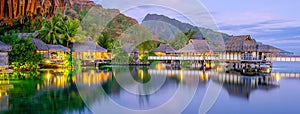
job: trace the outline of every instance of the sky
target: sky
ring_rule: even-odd
[[[120,11],[126,15],[134,18],[141,22],[146,14],[151,13],[162,14],[175,19],[198,26],[209,28],[226,33],[230,35],[246,35],[250,34],[256,41],[275,46],[288,51],[294,52],[300,55],[300,0],[229,0],[120,0],[93,0],[100,4],[105,8],[113,8],[120,9]]]

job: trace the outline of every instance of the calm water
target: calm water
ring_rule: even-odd
[[[187,114],[205,112],[213,114],[226,113],[300,113],[300,109],[298,107],[300,103],[300,76],[300,68],[300,63],[295,62],[291,63],[287,63],[275,62],[271,74],[261,74],[258,76],[243,76],[236,72],[225,72],[222,67],[217,67],[213,69],[204,70],[190,69],[173,69],[163,65],[153,65],[149,67],[114,67],[111,69],[97,70],[93,68],[86,68],[73,70],[65,69],[53,69],[30,72],[17,72],[7,75],[0,74],[0,109],[1,113],[68,113],[72,114],[83,113],[131,113],[183,113]]]

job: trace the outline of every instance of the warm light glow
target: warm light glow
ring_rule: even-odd
[[[182,69],[180,72],[180,79],[182,82],[184,77],[182,76],[184,75]]]
[[[154,54],[158,56],[166,55],[164,53],[160,52],[155,52]]]
[[[209,68],[211,67],[209,63],[207,61],[206,63],[206,67]]]
[[[162,70],[162,66],[163,68],[162,64],[156,64],[155,67],[155,69],[160,70]]]
[[[277,82],[281,80],[281,76],[278,74],[276,74],[275,78]]]
[[[267,70],[267,73],[271,72],[270,71],[269,67]]]
[[[49,64],[52,62],[50,60],[46,60],[46,63]]]
[[[90,72],[86,72],[82,73],[82,75],[76,78],[76,81],[82,82],[82,83],[90,86],[92,84],[100,84],[107,81],[110,77],[110,73],[108,72],[100,72],[100,73],[92,71],[88,71]],[[91,73],[94,72],[94,74]]]
[[[48,71],[46,75],[47,80],[50,80],[51,76],[50,72]]]
[[[142,81],[144,77],[144,71],[141,69],[139,69],[138,73],[140,78],[141,78]]]
[[[223,72],[223,68],[222,67],[218,67],[217,70],[219,72]]]
[[[37,84],[37,90],[40,90],[40,84]]]

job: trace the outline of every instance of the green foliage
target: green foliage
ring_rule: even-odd
[[[67,17],[65,21],[64,18],[60,16],[55,16],[57,17],[53,17],[51,21],[46,21],[44,17],[43,25],[42,29],[38,31],[40,35],[41,41],[42,39],[45,43],[54,44],[62,44],[68,46],[70,42],[73,42],[78,41],[84,39],[85,33],[80,26],[80,21],[76,19],[72,19]]]
[[[191,29],[193,28],[191,28],[186,32],[184,32],[184,33],[188,40],[193,39],[195,34],[199,31],[195,31]]]
[[[42,22],[38,19],[34,21],[27,19],[25,19],[21,21],[17,21],[12,25],[4,25],[0,26],[0,35],[2,35],[14,33],[23,33],[23,32],[25,33],[34,32],[41,29],[42,25]]]
[[[13,68],[13,69],[18,70],[35,70],[40,68],[40,67],[37,63],[31,62],[20,63],[18,62],[12,62],[11,65]]]
[[[128,64],[130,62],[129,59],[128,53],[123,50],[120,50],[114,53],[115,55],[114,62],[118,64]]]
[[[182,33],[177,33],[174,39],[169,42],[170,46],[174,48],[176,50],[183,48],[187,43],[189,39]]]
[[[85,37],[85,32],[82,31],[80,27],[80,23],[79,20],[75,19],[74,20],[69,18],[68,17],[66,21],[63,21],[63,24],[61,25],[58,33],[62,35],[63,37],[64,44],[66,44],[67,48],[70,42],[74,42],[82,39]]]
[[[70,54],[65,54],[65,57],[64,66],[68,67],[79,68],[81,67],[82,63],[80,59],[73,58],[72,53]]]
[[[136,47],[139,51],[144,52],[146,51],[151,52],[151,51],[159,46],[159,42],[151,40],[150,40],[143,42],[136,46]]]
[[[45,17],[44,16],[43,23],[43,27],[38,31],[40,35],[41,41],[42,39],[45,43],[54,44],[62,44],[63,42],[63,37],[65,37],[61,34],[60,33],[62,30],[63,23],[63,19],[60,17],[57,16],[53,17],[51,21],[47,21]]]
[[[172,47],[176,50],[183,48],[188,42],[189,40],[194,38],[195,34],[197,34],[198,31],[191,30],[193,29],[191,27],[188,31],[181,33],[177,33],[174,39],[169,42],[171,43],[169,43],[171,47]]]
[[[97,44],[104,48],[108,50],[108,52],[111,52],[114,47],[114,46],[116,42],[115,38],[111,38],[108,32],[107,31],[103,31],[105,32],[101,32],[103,33],[99,36],[98,41],[97,43],[99,43]]]
[[[35,71],[17,71],[9,74],[7,75],[11,78],[9,79],[24,80],[29,80],[36,79],[38,79],[36,80],[41,79],[41,75],[40,75],[41,73],[37,70],[33,70]]]
[[[13,34],[9,35],[9,34],[4,36],[0,36],[0,41],[1,41],[11,46],[12,46],[12,50],[8,53],[9,55],[9,60],[10,64],[14,66],[14,69],[19,70],[33,70],[39,68],[38,64],[43,60],[43,56],[39,54],[34,54],[35,50],[35,45],[31,43],[31,38],[19,38],[17,34]]]
[[[141,59],[142,62],[146,63],[148,60],[148,55],[144,55]]]
[[[181,66],[182,68],[186,68],[190,66],[191,66],[192,62],[191,64],[191,61],[181,61]]]

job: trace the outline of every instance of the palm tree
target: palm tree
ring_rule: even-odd
[[[186,32],[184,32],[185,36],[186,36],[187,40],[193,39],[195,34],[198,32],[191,29],[190,29]]]
[[[65,41],[67,48],[69,45],[69,43],[74,42],[79,39],[84,37],[83,33],[79,33],[82,32],[79,27],[80,27],[80,25],[79,20],[68,19],[68,20],[61,25],[59,29],[57,29],[62,35],[64,39],[64,43]]]
[[[62,44],[63,42],[63,35],[58,32],[61,31],[61,27],[63,23],[63,20],[62,19],[57,17],[53,17],[51,21],[50,22],[46,21],[45,17],[43,20],[43,27],[38,31],[40,35],[41,40],[42,40],[47,43],[54,44],[59,44],[57,43]]]
[[[114,49],[115,42],[116,44],[115,38],[111,38],[108,32],[105,31],[103,32],[102,33],[98,38],[98,43],[97,41],[98,45],[99,45],[104,48],[106,48],[109,52],[112,51],[113,47]]]

